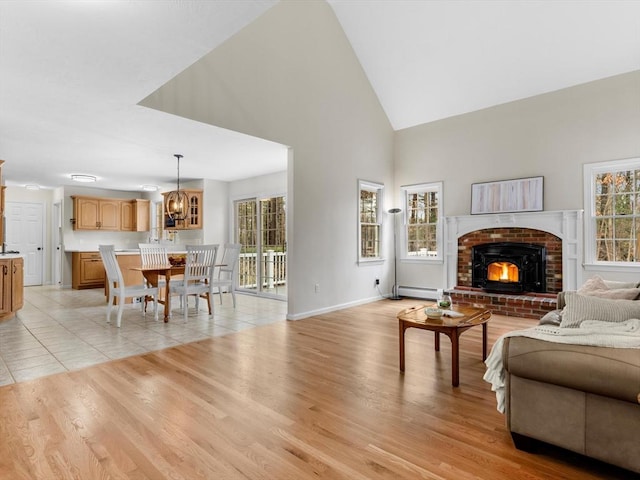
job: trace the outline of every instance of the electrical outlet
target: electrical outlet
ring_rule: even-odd
[[[380,280],[381,279],[377,278],[375,280],[375,286],[379,286],[380,284]]]

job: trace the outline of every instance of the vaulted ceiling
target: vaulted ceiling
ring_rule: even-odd
[[[71,173],[86,173],[98,176],[97,187],[139,191],[141,184],[172,183],[176,172],[174,153],[182,153],[181,177],[232,180],[286,169],[284,146],[141,107],[138,102],[261,15],[277,2],[272,0],[204,1],[124,1],[5,0],[0,3],[0,158],[7,162],[3,170],[7,185],[37,184],[48,188],[68,184]],[[345,32],[394,129],[405,128],[635,70],[640,69],[640,1],[544,1],[328,0]]]

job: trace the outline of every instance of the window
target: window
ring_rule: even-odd
[[[403,237],[404,235],[404,258],[423,261],[428,260],[442,260],[442,192],[442,182],[436,182],[402,187],[405,206]]]
[[[380,260],[380,255],[381,247],[380,243],[381,235],[381,212],[383,185],[375,183],[362,181],[358,181],[359,195],[359,261],[376,260]]]
[[[613,263],[623,265],[637,264],[640,258],[640,158],[584,165],[586,226],[585,224],[585,255],[587,263]]]

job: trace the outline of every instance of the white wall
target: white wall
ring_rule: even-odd
[[[357,178],[384,183],[391,190],[393,176],[392,161],[393,131],[332,9],[324,2],[284,2],[276,5],[251,24],[141,102],[145,106],[274,141],[291,147],[288,171],[288,267],[289,318],[297,318],[378,298],[374,283],[376,276],[386,280],[389,262],[371,266],[357,266]],[[385,230],[384,248],[387,258],[391,252],[391,230]],[[392,201],[387,200],[384,209],[390,208]],[[388,291],[391,286],[382,284],[382,289]]]
[[[446,216],[470,214],[471,183],[544,175],[544,210],[566,210],[583,209],[583,164],[640,156],[640,71],[626,74],[399,131],[395,134],[395,187],[398,192],[401,185],[436,181],[444,181],[444,206]],[[443,287],[443,265],[429,266],[401,263],[399,267],[399,284],[417,287]],[[640,268],[635,271],[604,273],[605,277],[630,277],[636,281],[640,276]],[[595,273],[582,271],[582,278],[587,278]]]
[[[229,241],[229,183],[215,180],[203,180],[203,187],[204,205],[203,242],[209,244],[219,244],[220,246]]]
[[[271,174],[258,176],[247,179],[230,182],[229,187],[229,198],[233,201],[245,198],[259,197],[267,195],[286,195],[287,187],[287,171]]]

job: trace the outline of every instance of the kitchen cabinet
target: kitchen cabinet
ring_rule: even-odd
[[[12,318],[19,309],[23,307],[24,303],[24,260],[21,256],[16,258],[8,258],[0,259],[0,320]]]
[[[74,216],[73,220],[73,230],[103,230],[118,231],[120,228],[120,201],[116,199],[110,199],[95,197],[88,197],[72,196]]]
[[[133,231],[142,232],[150,230],[150,200],[140,199],[134,199],[130,201],[121,201],[121,225],[120,229],[124,231]]]
[[[74,230],[131,231],[143,232],[150,230],[150,201],[145,199],[119,199],[83,196],[72,196],[73,202],[73,215],[72,222]]]
[[[106,279],[106,274],[102,260],[99,252],[72,252],[72,288],[76,289],[95,288],[104,287]]]
[[[164,226],[165,230],[181,230],[202,229],[204,216],[203,209],[203,194],[202,190],[180,189],[187,194],[188,200],[189,218],[186,220],[174,220],[169,217],[166,212],[166,199],[169,192],[163,193],[163,202],[164,218],[165,222]]]

